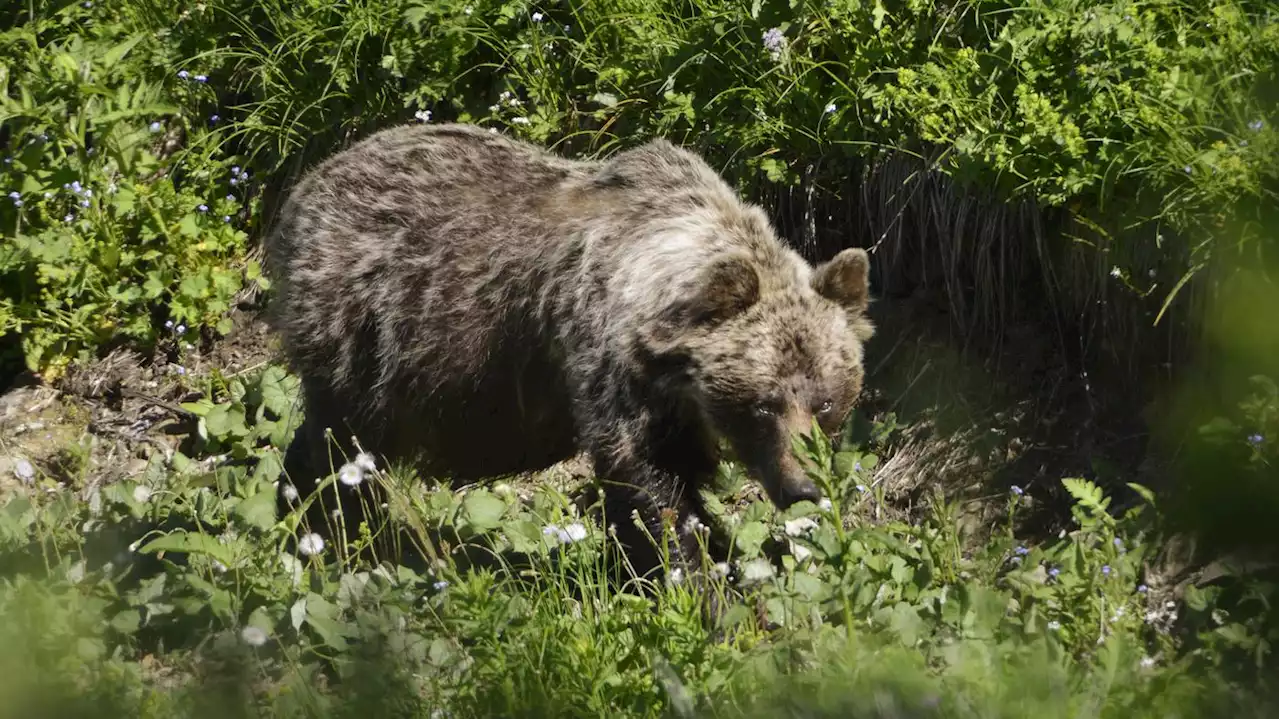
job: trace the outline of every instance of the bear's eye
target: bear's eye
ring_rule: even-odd
[[[832,400],[827,400],[823,402],[818,411],[818,413],[824,415],[830,413],[834,408],[834,404]]]
[[[770,418],[776,415],[777,413],[773,405],[766,403],[761,403],[754,406],[753,412],[757,417],[764,418]]]

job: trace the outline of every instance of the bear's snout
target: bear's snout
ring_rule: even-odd
[[[780,508],[785,509],[801,501],[819,502],[821,498],[821,492],[815,483],[806,476],[802,475],[798,477],[787,478],[780,484],[779,499]]]

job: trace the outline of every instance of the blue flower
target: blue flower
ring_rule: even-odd
[[[1148,587],[1144,584],[1140,584],[1137,588],[1137,592],[1145,595],[1148,591]]]
[[[1053,567],[1048,570],[1048,575],[1053,578],[1057,578],[1060,573],[1060,569],[1056,567]]]
[[[230,223],[231,219],[232,218],[228,215],[224,215],[223,218],[223,222],[226,223]]]
[[[1249,123],[1248,127],[1255,132],[1259,131],[1263,128],[1264,124],[1262,120],[1258,119],[1253,121]]]
[[[197,208],[201,213],[207,212],[209,208],[208,207],[208,206],[204,204],[200,204]]]
[[[19,207],[23,206],[23,201],[20,199],[14,199],[13,203],[15,207]]]
[[[1183,169],[1184,173],[1189,174],[1193,171],[1190,165],[1185,165]]]
[[[1010,488],[1010,490],[1014,495],[1021,496],[1024,494],[1024,490],[1019,486],[1015,485]]]
[[[858,484],[855,488],[859,493],[864,493],[868,490],[866,486],[862,484]]]
[[[1264,437],[1260,434],[1256,433],[1252,434],[1247,438],[1250,444],[1257,445],[1261,445],[1264,441]]]
[[[1014,551],[1016,555],[1023,556],[1028,555],[1030,550],[1024,546],[1020,546],[1016,547]]]
[[[238,180],[235,176],[230,179],[230,184],[235,187],[238,183]]]
[[[203,83],[207,82],[207,76],[200,74],[193,77],[194,80],[198,82]]]
[[[1109,576],[1112,570],[1109,565],[1104,565],[1101,569],[1101,571],[1104,576]]]
[[[225,199],[230,202],[234,202],[236,201],[236,197],[232,194],[228,194]]]
[[[86,208],[90,207],[90,201],[86,199],[87,200],[83,200],[79,203],[81,207]]]
[[[180,70],[177,74],[178,77],[182,79],[187,79],[189,76],[189,72],[185,70]]]
[[[220,116],[216,114],[210,116],[209,120],[211,124],[215,124],[220,121]]]
[[[7,196],[15,200],[20,199],[21,195],[18,191],[11,191]]]
[[[785,41],[785,37],[780,29],[775,27],[770,29],[763,34],[762,39],[762,43],[765,49],[772,53],[779,53],[782,49]]]

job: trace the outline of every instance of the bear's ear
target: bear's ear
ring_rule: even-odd
[[[811,278],[811,286],[818,294],[841,305],[854,314],[862,313],[867,309],[869,302],[869,287],[868,283],[869,259],[867,252],[860,248],[849,248],[842,251],[829,261],[816,268]]]
[[[681,300],[672,309],[678,317],[678,322],[686,326],[712,326],[717,325],[747,310],[760,298],[760,277],[750,258],[742,254],[731,254],[717,258],[701,271],[690,296]]]

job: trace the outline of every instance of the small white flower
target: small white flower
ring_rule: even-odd
[[[135,553],[139,546],[140,540],[138,540],[133,542],[128,545],[128,549],[130,553]]]
[[[261,629],[254,626],[245,626],[241,632],[241,638],[247,644],[253,647],[259,647],[265,644],[267,640],[267,634]]]
[[[489,108],[490,112],[495,113],[499,112],[501,108],[498,104],[494,104],[489,106]]]
[[[587,530],[583,524],[575,522],[564,527],[564,534],[567,538],[569,542],[575,542],[586,538],[587,534]]]
[[[495,134],[498,132],[497,128],[491,127],[488,129],[489,133]]]
[[[1120,268],[1117,266],[1112,268],[1110,272],[1110,276],[1114,278],[1120,278],[1122,273]]]
[[[742,583],[753,583],[765,581],[773,576],[775,571],[772,565],[766,560],[762,558],[757,558],[744,563],[742,567]]]
[[[1048,622],[1047,627],[1050,631],[1055,631],[1059,630],[1061,626],[1059,622],[1055,620]]]
[[[465,15],[471,16],[473,12],[473,8],[470,6],[466,6],[463,11]]]
[[[716,562],[711,569],[711,576],[718,578],[723,578],[728,576],[730,569],[729,565],[725,562]]]
[[[414,117],[420,121],[424,123],[431,122],[432,114],[430,110],[420,110],[415,113]]]
[[[35,476],[35,469],[32,463],[24,457],[16,461],[14,467],[14,472],[17,477],[24,482],[31,482]]]
[[[544,15],[540,12],[534,12],[531,17],[533,22],[540,23],[544,19]]]
[[[308,556],[316,555],[323,551],[325,543],[322,537],[316,533],[309,533],[300,539],[298,545],[299,551]]]
[[[831,511],[833,506],[831,501],[829,498],[823,497],[819,502],[818,507],[823,511]]]
[[[212,560],[212,565],[215,571],[219,573],[225,573],[228,569],[226,565],[221,562],[217,560]]]
[[[784,522],[784,529],[786,534],[793,537],[799,537],[811,531],[819,525],[812,518],[804,517],[795,519]]]
[[[151,489],[144,485],[138,485],[133,491],[132,495],[135,502],[142,504],[148,502],[152,495]]]
[[[530,120],[526,117],[516,117],[511,120],[512,124],[525,125],[530,125]]]
[[[347,486],[358,486],[364,479],[364,472],[361,466],[353,462],[345,464],[339,469],[338,480]]]
[[[672,569],[669,575],[668,580],[670,584],[675,585],[682,583],[683,579],[683,570],[679,567]]]
[[[1143,657],[1140,661],[1140,666],[1143,668],[1149,668],[1155,665],[1155,659],[1151,657]]]
[[[837,106],[834,103],[830,103],[825,106],[824,111],[827,115],[833,113],[837,110]]]
[[[448,588],[450,583],[446,580],[440,580],[433,583],[433,587],[437,592],[443,591]]]

